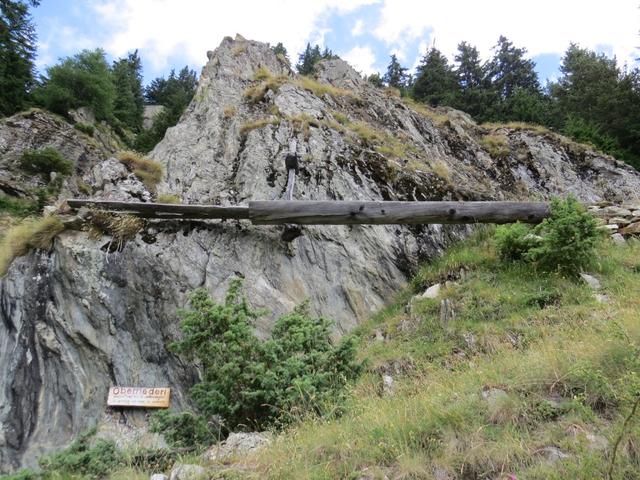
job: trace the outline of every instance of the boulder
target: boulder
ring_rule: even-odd
[[[560,461],[570,458],[570,455],[563,452],[557,447],[553,446],[549,446],[541,448],[536,452],[543,457],[545,463],[552,465]]]
[[[581,273],[580,276],[585,283],[591,288],[594,290],[598,290],[601,289],[601,284],[599,280],[595,277],[589,274],[583,273]]]
[[[153,474],[150,476],[150,480],[169,480],[169,476],[168,478],[167,475],[163,474]]]
[[[421,296],[421,298],[428,299],[434,299],[438,297],[439,296],[442,285],[438,283],[433,285],[426,289],[426,290]]]
[[[640,221],[631,224],[621,229],[621,233],[625,235],[638,234],[640,234]]]
[[[265,433],[255,432],[238,432],[231,433],[225,441],[211,447],[203,454],[206,461],[224,461],[234,457],[247,455],[255,452],[267,446],[271,443],[271,439],[269,435]]]
[[[169,480],[204,480],[206,477],[206,471],[203,467],[199,465],[189,464],[176,464],[171,471]]]
[[[623,236],[619,233],[616,233],[610,236],[610,237],[614,244],[621,246],[626,245],[626,241]]]

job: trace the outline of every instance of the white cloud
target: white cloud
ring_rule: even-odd
[[[370,46],[355,46],[353,49],[346,53],[340,56],[358,71],[367,75],[371,74],[377,71],[377,70],[374,66],[376,62],[376,57]]]
[[[612,45],[614,54],[623,62],[637,57],[638,32],[640,21],[640,13],[637,0],[619,0],[604,3],[600,0],[539,0],[525,4],[511,0],[457,1],[426,0],[419,2],[408,0],[385,0],[380,21],[373,33],[393,49],[403,51],[406,46],[429,36],[429,45],[434,41],[437,48],[452,57],[460,41],[465,40],[477,46],[484,56],[488,56],[499,35],[504,35],[517,45],[526,47],[531,56],[543,53],[563,53],[571,41],[586,47],[593,48],[603,44]]]
[[[355,37],[359,36],[363,33],[364,29],[364,23],[362,19],[357,19],[354,25],[354,26],[351,31],[351,35]]]
[[[135,48],[140,48],[155,69],[161,69],[167,65],[167,59],[172,55],[178,54],[186,56],[192,64],[204,64],[206,60],[206,51],[215,48],[225,36],[239,33],[248,38],[272,43],[283,42],[293,59],[304,47],[311,33],[316,30],[319,20],[331,12],[345,13],[378,0],[315,0],[305,1],[287,0],[273,1],[249,0],[217,2],[205,2],[196,0],[94,0],[95,9],[103,22],[107,22],[115,32],[104,48],[112,55],[120,56]]]

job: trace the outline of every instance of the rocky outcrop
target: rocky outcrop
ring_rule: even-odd
[[[336,335],[349,330],[387,303],[406,282],[420,261],[438,255],[449,243],[468,234],[472,227],[432,225],[418,226],[309,226],[291,244],[281,240],[281,227],[256,227],[242,221],[150,222],[138,237],[114,253],[108,237],[93,239],[83,232],[62,233],[50,253],[38,252],[17,260],[0,283],[0,469],[6,471],[21,465],[33,465],[38,455],[64,446],[75,436],[104,417],[107,390],[110,385],[171,386],[173,404],[185,406],[187,389],[198,373],[168,352],[165,345],[179,334],[176,310],[186,305],[188,292],[203,286],[220,299],[233,278],[244,277],[247,296],[254,307],[266,307],[274,313],[259,320],[258,331],[266,336],[274,318],[308,297],[313,310],[336,320]],[[166,167],[166,177],[158,192],[178,195],[185,203],[241,204],[254,199],[279,199],[285,192],[284,154],[293,146],[302,159],[294,197],[301,199],[424,200],[455,199],[536,199],[572,192],[587,202],[639,197],[640,176],[628,166],[553,134],[514,126],[480,127],[463,113],[444,109],[434,110],[408,104],[392,93],[365,83],[347,64],[337,59],[318,66],[317,80],[300,79],[265,43],[226,38],[205,65],[195,97],[177,126],[171,128],[150,156]],[[77,169],[98,197],[145,201],[151,197],[142,184],[112,161],[105,159]],[[483,147],[486,135],[500,135],[510,153],[497,155]],[[34,147],[14,143],[26,133],[0,134],[2,152]],[[130,423],[143,421],[143,414],[126,413]],[[67,148],[61,136],[60,150]]]

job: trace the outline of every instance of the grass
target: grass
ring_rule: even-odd
[[[628,247],[602,246],[594,269],[611,299],[609,304],[597,304],[586,285],[558,275],[535,272],[530,265],[499,262],[491,244],[487,230],[423,267],[411,286],[418,293],[426,286],[465,272],[463,279],[445,288],[441,297],[450,299],[456,311],[456,320],[446,327],[439,322],[439,300],[415,300],[411,315],[405,307],[413,292],[403,292],[397,301],[359,329],[362,359],[367,360],[369,372],[355,388],[343,416],[329,419],[306,418],[277,438],[272,446],[251,460],[255,478],[354,478],[365,473],[377,478],[433,478],[436,468],[454,478],[506,478],[511,473],[519,479],[543,479],[604,478],[612,441],[618,434],[638,388],[640,336],[637,314],[640,307],[639,241]],[[632,478],[638,467],[636,440],[640,434],[640,421],[630,422],[613,472],[620,478]],[[380,373],[384,371],[396,371],[397,394],[391,397],[379,396]],[[571,456],[556,465],[545,464],[542,453],[547,446],[554,446]],[[589,448],[588,433],[609,439],[609,447],[603,450]],[[488,402],[482,394],[492,388],[505,392],[494,402]],[[385,342],[373,340],[375,330],[384,332]]]
[[[482,128],[483,127],[491,131],[495,131],[501,129],[507,129],[515,131],[525,131],[533,133],[540,135],[545,135],[554,134],[549,129],[545,127],[540,125],[523,122],[507,122],[505,123],[488,123],[482,124]]]
[[[159,194],[157,197],[157,203],[173,204],[177,204],[181,203],[181,199],[178,195],[170,194]]]
[[[224,118],[229,119],[235,116],[236,112],[236,107],[232,105],[228,105],[230,106],[225,106],[223,110],[223,114]]]
[[[482,147],[487,151],[492,158],[497,159],[506,159],[510,154],[511,150],[509,146],[508,138],[504,135],[500,134],[489,134],[482,137],[479,142]]]
[[[268,125],[276,126],[280,124],[281,120],[276,117],[271,118],[262,118],[247,122],[240,128],[240,135],[246,135],[253,130],[262,128]]]
[[[589,272],[598,277],[610,302],[596,303],[591,290],[580,281],[557,274],[536,271],[531,264],[500,261],[493,245],[492,228],[482,228],[474,235],[422,267],[408,288],[398,294],[397,300],[357,329],[360,357],[366,364],[366,373],[353,388],[341,412],[324,418],[305,416],[274,438],[274,443],[261,452],[210,467],[226,469],[230,478],[277,479],[397,478],[428,479],[446,475],[450,478],[585,479],[606,478],[614,443],[620,438],[612,478],[637,478],[639,459],[640,418],[628,419],[640,388],[640,241],[633,241],[623,248],[603,242]],[[444,286],[438,299],[413,298],[432,284],[449,280],[455,282]],[[456,317],[446,325],[440,324],[440,301],[445,299],[452,303]],[[110,475],[112,479],[137,478],[141,470],[128,463]],[[396,394],[381,396],[381,374],[393,375]],[[545,461],[545,449],[556,447],[569,456],[553,465]],[[598,447],[589,440],[591,435],[602,439],[604,447]],[[192,458],[188,461],[206,465],[202,459]]]
[[[118,214],[101,210],[92,210],[89,218],[90,228],[89,232],[91,237],[98,238],[104,234],[112,236],[117,250],[121,250],[123,246],[127,241],[132,240],[145,227],[145,221],[132,215]]]
[[[427,105],[417,102],[409,97],[405,97],[401,99],[408,107],[419,114],[428,119],[434,124],[441,127],[450,125],[450,119],[446,114],[440,113],[434,109],[427,106]]]
[[[64,225],[58,217],[51,216],[37,219],[26,219],[19,224],[9,229],[0,243],[0,276],[4,276],[15,258],[25,255],[33,250],[49,248],[55,236],[64,230]]]
[[[159,163],[142,156],[135,152],[129,151],[124,151],[119,153],[118,160],[122,163],[135,175],[140,179],[145,186],[151,193],[155,193],[157,184],[161,182],[164,174],[164,168]]]
[[[328,95],[335,99],[345,98],[350,100],[357,101],[359,100],[358,96],[352,91],[335,87],[329,84],[321,83],[310,77],[306,76],[301,76],[293,82],[300,87],[310,92],[319,97],[326,95]]]
[[[289,81],[288,77],[283,75],[279,76],[274,76],[269,70],[264,67],[259,67],[254,74],[254,79],[257,83],[245,89],[244,96],[249,102],[255,104],[262,101],[269,90],[276,92],[285,83]]]
[[[5,213],[14,217],[25,217],[37,213],[39,208],[37,202],[29,199],[18,198],[7,196],[0,196],[0,213]]]

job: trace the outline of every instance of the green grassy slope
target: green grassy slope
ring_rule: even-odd
[[[404,292],[396,303],[360,329],[362,357],[368,361],[368,373],[356,387],[344,416],[329,420],[306,419],[277,438],[273,446],[243,465],[258,478],[443,478],[479,479],[490,478],[545,479],[605,478],[611,457],[612,447],[640,389],[640,241],[625,247],[601,246],[593,273],[599,278],[609,302],[596,302],[593,291],[581,281],[535,271],[531,265],[499,262],[486,232],[458,246],[430,265],[424,266],[412,285],[417,292],[464,269],[463,278],[443,289],[439,298],[418,300],[408,309],[411,292]],[[640,420],[631,421],[618,449],[613,478],[640,478]],[[449,298],[456,316],[445,326],[440,323],[440,301]],[[395,392],[389,396],[381,393],[382,374],[393,375]]]

